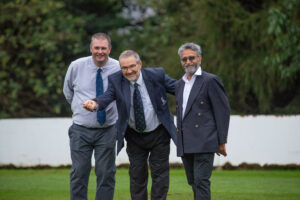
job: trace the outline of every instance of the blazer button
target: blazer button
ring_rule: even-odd
[[[204,102],[202,101],[199,103],[204,104]]]
[[[179,129],[176,129],[177,132],[179,132]]]
[[[126,120],[126,123],[128,123],[128,120]]]
[[[198,128],[200,126],[197,124],[196,123],[195,128]]]
[[[201,116],[201,113],[198,113],[198,116]]]
[[[123,137],[125,134],[125,132],[122,132]]]

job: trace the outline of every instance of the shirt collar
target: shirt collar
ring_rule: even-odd
[[[102,71],[106,71],[108,69],[109,63],[111,58],[109,56],[108,59],[105,65],[101,67]],[[99,68],[94,62],[94,61],[91,55],[91,62],[93,67],[98,70]]]
[[[109,65],[111,60],[109,56],[108,59],[105,65],[101,67],[103,71],[104,70],[105,71],[110,68]]]
[[[202,74],[202,70],[200,65],[194,74],[193,73],[192,79],[196,77],[194,76],[201,76]],[[182,76],[183,81],[188,82],[187,75],[188,74],[184,74],[183,78]]]

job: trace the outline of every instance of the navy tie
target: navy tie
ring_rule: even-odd
[[[133,99],[134,109],[135,121],[136,129],[141,132],[145,131],[146,125],[144,113],[143,104],[140,92],[138,88],[138,84],[136,82],[134,85],[135,91],[134,89]]]
[[[104,91],[103,86],[103,80],[101,74],[102,69],[100,67],[97,71],[96,84],[96,95],[97,97],[103,94]],[[105,123],[106,118],[106,114],[105,110],[98,110],[97,113],[97,120],[101,126],[102,125]]]

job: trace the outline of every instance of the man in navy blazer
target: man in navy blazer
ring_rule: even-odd
[[[230,106],[221,80],[215,75],[203,71],[200,66],[201,62],[201,49],[199,45],[192,43],[186,43],[181,46],[178,51],[181,63],[186,74],[179,80],[175,90],[176,100],[177,128],[177,155],[181,157],[184,165],[188,182],[192,187],[195,200],[210,200],[211,196],[209,179],[211,175],[213,167],[214,153],[221,154],[225,156],[227,155],[225,144],[227,143],[227,139],[230,116]]]
[[[175,84],[176,80],[167,76],[162,68],[142,68],[142,63],[138,54],[131,50],[126,50],[120,55],[119,59],[121,71],[109,76],[109,85],[107,91],[102,95],[93,100],[88,100],[82,106],[91,111],[95,109],[102,110],[113,101],[116,100],[119,117],[117,122],[118,140],[118,145],[117,149],[118,153],[124,145],[123,139],[125,138],[127,142],[127,153],[129,157],[130,165],[129,171],[130,177],[130,186],[131,198],[134,200],[147,200],[148,164],[148,158],[151,171],[152,182],[151,195],[151,200],[162,200],[166,199],[169,186],[169,164],[170,142],[170,137],[176,142],[176,129],[173,122],[173,118],[169,110],[166,93],[175,94]]]

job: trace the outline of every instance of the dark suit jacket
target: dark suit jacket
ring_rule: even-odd
[[[143,78],[153,106],[157,115],[159,120],[169,133],[175,144],[176,144],[176,129],[174,125],[173,118],[169,110],[166,92],[173,94],[175,93],[175,86],[176,80],[171,78],[167,76],[162,68],[142,68],[141,71]],[[118,111],[118,119],[117,123],[118,139],[117,152],[119,153],[124,145],[124,136],[128,125],[128,121],[130,116],[130,104],[131,100],[130,91],[130,83],[123,75],[121,71],[119,71],[109,76],[108,79],[109,82],[107,91],[102,95],[96,98],[99,106],[99,110],[105,109],[106,106],[113,101],[116,100],[116,103]]]
[[[225,144],[227,140],[230,116],[230,106],[221,80],[215,75],[202,71],[202,76],[196,76],[196,79],[190,93],[186,108],[185,113],[182,113],[183,91],[185,83],[182,79],[177,82],[175,91],[176,99],[177,129],[177,155],[182,157],[184,153],[195,153],[214,152],[218,152],[220,144]]]

